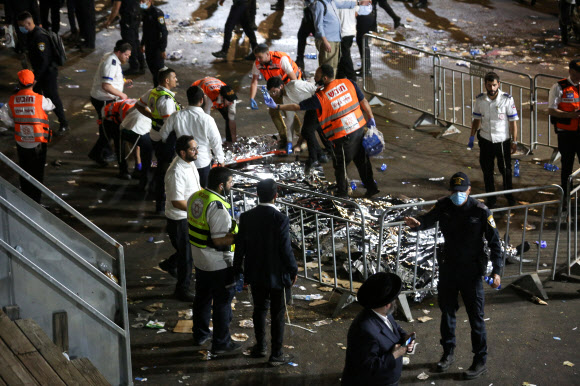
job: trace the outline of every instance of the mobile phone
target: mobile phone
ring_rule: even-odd
[[[407,346],[411,344],[411,342],[412,342],[416,339],[416,335],[414,332],[406,341],[404,345],[405,346]]]

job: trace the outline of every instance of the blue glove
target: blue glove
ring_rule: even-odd
[[[468,148],[471,149],[474,147],[474,136],[470,136],[468,144]]]
[[[375,118],[370,118],[367,122],[367,127],[370,127],[375,126],[376,128],[376,123],[374,119]]]
[[[235,283],[235,291],[238,293],[242,292],[244,285],[244,278],[243,274],[240,273]]]
[[[254,100],[256,99],[251,99],[251,109],[254,110],[258,110],[258,105],[256,101]]]
[[[265,99],[265,103],[269,108],[273,109],[277,109],[277,105],[278,106],[275,101],[271,98],[267,98],[269,99]]]

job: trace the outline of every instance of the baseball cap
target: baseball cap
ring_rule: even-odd
[[[451,177],[450,182],[450,186],[449,190],[454,191],[460,191],[464,192],[467,191],[470,185],[470,181],[467,175],[461,172],[457,172]]]
[[[234,91],[230,86],[226,85],[222,86],[220,90],[220,94],[223,98],[228,100],[228,101],[232,102],[238,99],[238,98]]]
[[[574,59],[570,61],[569,65],[569,69],[572,69],[576,71],[580,72],[580,59]]]
[[[35,81],[35,77],[33,72],[27,69],[25,69],[18,72],[18,78],[21,85],[25,87],[31,86],[34,82]]]

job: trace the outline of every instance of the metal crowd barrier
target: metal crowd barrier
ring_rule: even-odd
[[[566,251],[567,257],[566,274],[570,277],[573,269],[578,270],[580,263],[580,257],[578,254],[578,224],[577,220],[578,216],[578,202],[580,187],[580,185],[574,187],[574,179],[580,175],[580,168],[569,176],[567,184],[567,191],[570,192],[567,197],[567,240]]]
[[[550,122],[550,116],[548,112],[548,97],[551,86],[563,77],[544,74],[537,74],[534,78],[534,100],[537,107],[534,111],[535,131],[534,135],[535,140],[531,147],[535,149],[539,146],[543,146],[553,148],[557,153],[557,136],[553,130],[553,126]]]
[[[556,199],[546,200],[509,207],[498,208],[491,211],[495,214],[505,212],[507,217],[494,216],[500,235],[504,233],[503,240],[505,245],[517,243],[515,236],[511,239],[510,234],[519,233],[511,225],[512,221],[520,220],[523,214],[521,234],[521,246],[528,239],[532,240],[531,246],[538,242],[535,260],[524,263],[526,254],[522,246],[520,255],[519,263],[514,266],[506,265],[506,248],[503,253],[504,269],[501,276],[503,280],[516,280],[528,275],[532,279],[533,285],[541,297],[547,300],[547,296],[538,277],[540,273],[551,273],[552,280],[556,274],[557,258],[559,245],[563,192],[562,188],[557,185],[549,185],[540,187],[534,187],[474,195],[473,198],[484,198],[494,196],[501,196],[508,193],[516,194],[555,195]],[[380,223],[379,241],[376,254],[377,258],[376,271],[381,271],[385,247],[384,242],[397,243],[398,247],[395,255],[385,256],[392,263],[388,266],[396,274],[407,277],[411,275],[411,287],[404,290],[401,294],[410,295],[425,291],[436,290],[435,281],[439,224],[435,224],[435,242],[431,264],[432,270],[427,281],[429,285],[421,288],[417,288],[418,276],[418,259],[421,243],[421,233],[433,231],[425,230],[417,232],[411,273],[408,268],[404,269],[400,265],[402,239],[403,235],[408,229],[403,220],[385,223],[385,219],[388,214],[396,210],[408,209],[414,213],[418,213],[423,209],[430,209],[437,201],[421,202],[394,206],[383,212]],[[546,214],[547,207],[558,205],[555,216],[555,232],[551,238],[546,237],[544,229],[547,223]],[[542,253],[541,240],[547,241],[551,248],[545,250],[551,253]],[[408,320],[413,320],[407,304],[402,305]],[[539,212],[539,219],[534,220],[539,226],[533,226],[531,216],[537,217]],[[400,299],[401,303],[406,302],[406,298]],[[531,231],[534,227],[536,232]]]

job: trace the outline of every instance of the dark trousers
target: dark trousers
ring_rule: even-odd
[[[211,169],[211,164],[205,167],[201,168],[197,168],[197,169],[199,176],[200,185],[202,188],[206,188],[207,186],[208,181],[209,173]]]
[[[176,290],[188,291],[191,283],[193,262],[191,252],[191,244],[189,243],[188,226],[188,219],[174,220],[167,218],[167,225],[166,229],[173,247],[177,251],[168,258],[169,267],[177,269],[177,279]]]
[[[121,20],[120,27],[120,31],[122,39],[130,43],[132,47],[131,55],[129,59],[130,69],[135,70],[140,68],[144,68],[145,64],[145,60],[144,55],[141,51],[139,41],[139,25],[135,23],[126,23]]]
[[[376,13],[372,12],[371,14],[363,16],[357,16],[357,27],[356,42],[358,47],[361,58],[361,63],[363,60],[363,55],[365,55],[365,67],[368,71],[371,67],[370,58],[370,53],[369,49],[368,44],[363,48],[364,35],[376,29]]]
[[[366,153],[362,144],[362,140],[364,135],[364,129],[360,128],[351,134],[331,142],[333,146],[332,152],[333,164],[335,171],[335,176],[339,195],[346,195],[348,191],[347,176],[347,167],[352,160],[355,164],[362,182],[368,191],[373,191],[378,188],[374,180],[372,166],[369,158]]]
[[[105,101],[94,99],[96,98],[91,97],[91,102],[95,109],[97,113],[98,120],[99,126],[99,136],[96,143],[91,150],[88,156],[92,159],[97,160],[98,163],[109,157],[113,155],[113,151],[109,143],[108,136],[106,135],[102,121],[102,108],[107,104],[114,102],[114,100],[109,100]]]
[[[75,14],[76,16],[76,7],[75,0],[67,0],[67,11],[70,28],[71,33],[74,34],[78,32]]]
[[[386,12],[393,20],[400,19],[388,3],[387,0],[379,0],[375,2],[373,2],[373,12],[376,16],[376,13],[377,5],[383,8]]]
[[[512,188],[511,147],[510,149],[511,139],[500,143],[493,143],[481,137],[478,132],[478,137],[480,149],[480,154],[479,159],[483,174],[486,192],[495,192],[494,175],[493,177],[495,159],[497,159],[497,163],[498,169],[503,179],[503,190],[508,190]],[[509,201],[513,201],[513,196],[509,194],[505,196]],[[495,203],[495,197],[488,198],[488,202]]]
[[[39,0],[39,8],[41,20],[44,29],[48,30],[50,28],[53,32],[58,33],[60,28],[60,14],[61,0]],[[51,20],[49,23],[49,11]]]
[[[75,0],[75,11],[79,26],[80,34],[85,41],[84,45],[88,48],[95,48],[96,32],[96,21],[95,0]]]
[[[356,82],[356,75],[351,55],[351,47],[353,42],[354,36],[344,36],[341,41],[341,55],[337,70],[336,77],[337,79],[346,78]]]
[[[154,87],[157,87],[159,85],[158,80],[158,74],[160,69],[164,67],[164,60],[162,56],[162,51],[158,49],[152,48],[148,50],[146,45],[145,59],[153,78]]]
[[[58,67],[52,66],[43,76],[36,79],[37,82],[34,87],[34,91],[43,95],[51,100],[55,106],[54,112],[58,119],[61,127],[69,126],[65,115],[63,105],[58,93],[58,84],[57,80],[58,76]]]
[[[231,44],[232,32],[236,25],[241,25],[244,32],[250,41],[252,51],[257,44],[257,40],[253,29],[253,25],[249,11],[249,7],[246,1],[234,1],[234,3],[231,7],[224,29],[224,38],[222,50],[227,52]]]
[[[110,141],[113,140],[114,146],[114,153],[118,162],[120,161],[120,129],[119,124],[108,120],[103,120],[103,130],[105,134],[108,146],[110,147]]]
[[[226,137],[226,141],[229,142],[233,142],[232,139],[236,136],[236,132],[232,133],[230,127],[230,120],[228,114],[228,107],[224,107],[220,109],[217,109],[224,119],[226,124],[225,129]]]
[[[20,167],[41,183],[43,183],[45,163],[46,163],[47,147],[47,143],[40,143],[39,145],[31,149],[24,148],[18,145],[16,146]],[[32,184],[22,177],[20,177],[20,183],[22,192],[39,204],[41,201],[41,191]]]
[[[225,287],[233,282],[233,269],[231,268],[215,271],[206,271],[196,268],[196,275],[195,296],[193,306],[193,338],[198,341],[211,335],[209,328],[210,316],[213,322],[213,332],[212,349],[218,349],[223,348],[231,342],[229,327],[232,317],[231,302],[234,295],[234,286],[227,288]]]
[[[567,198],[568,193],[567,189],[568,177],[572,174],[574,162],[576,155],[580,161],[580,132],[557,132],[558,140],[558,149],[561,155],[561,161],[562,165],[561,174],[561,185]]]
[[[125,129],[121,130],[122,141],[126,141],[139,147],[142,166],[138,188],[138,190],[144,191],[151,179],[151,167],[153,151],[153,147],[152,142],[148,133],[140,136],[133,132]],[[124,144],[122,142],[121,147],[121,158],[119,166],[121,171],[128,171]],[[122,161],[124,165],[120,165]]]
[[[270,289],[252,285],[251,290],[254,307],[253,318],[254,329],[257,345],[262,348],[267,348],[266,337],[266,316],[269,308],[270,309],[271,325],[271,355],[276,357],[282,354],[283,339],[285,323],[285,315],[286,307],[284,289]]]
[[[315,33],[315,29],[314,24],[312,20],[311,12],[308,8],[304,8],[304,15],[300,26],[297,35],[298,42],[297,47],[297,51],[296,62],[299,67],[304,68],[304,56],[307,39],[310,35]]]
[[[126,129],[122,129],[119,133],[119,145],[118,160],[119,170],[120,174],[128,173],[128,164],[126,159],[127,155],[126,150],[126,146],[128,145],[132,147],[137,145],[135,144],[139,141],[140,137],[139,135],[131,131]]]
[[[471,333],[472,351],[478,360],[485,362],[487,355],[487,346],[486,329],[484,319],[484,294],[481,276],[476,267],[449,267],[444,264],[440,266],[440,277],[438,287],[438,300],[440,309],[442,313],[440,328],[441,336],[441,344],[446,352],[456,346],[455,328],[456,326],[456,313],[459,308],[458,295],[460,293],[462,297],[468,316],[471,328]]]
[[[176,137],[174,132],[172,132],[167,139],[166,142],[158,141],[152,141],[153,150],[154,150],[157,161],[157,167],[154,176],[155,190],[156,212],[163,211],[165,207],[165,199],[164,180],[167,170],[175,155],[175,149]],[[142,160],[144,162],[143,157]]]
[[[316,113],[316,110],[306,110],[304,117],[304,121],[303,125],[301,129],[301,135],[305,140],[307,144],[308,148],[308,162],[313,163],[319,160],[323,153],[317,140],[316,135],[317,130],[320,126]]]

